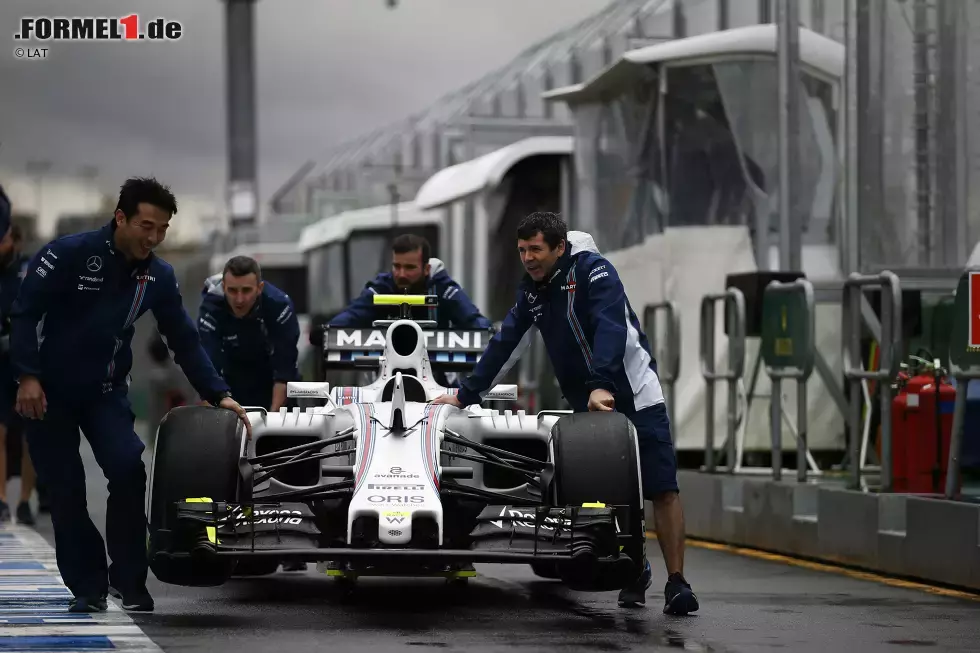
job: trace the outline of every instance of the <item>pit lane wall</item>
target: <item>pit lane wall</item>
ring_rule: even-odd
[[[685,514],[687,535],[691,537],[863,568],[870,571],[980,591],[980,504],[945,500],[925,496],[865,493],[834,487],[750,477],[713,474],[682,470],[678,477]],[[696,584],[698,569],[691,568],[688,574]],[[648,529],[654,526],[648,506]]]

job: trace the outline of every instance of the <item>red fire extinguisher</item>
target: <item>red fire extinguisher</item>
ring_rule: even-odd
[[[898,383],[899,392],[893,401],[893,483],[895,491],[917,493],[940,493],[943,489],[947,464],[954,402],[956,389],[944,381],[945,371],[938,360],[930,361],[913,357],[919,364],[916,370],[917,374]]]

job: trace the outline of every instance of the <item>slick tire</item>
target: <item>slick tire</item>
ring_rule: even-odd
[[[185,586],[217,586],[227,581],[234,569],[234,559],[219,558],[211,556],[174,559],[156,555],[179,546],[184,528],[178,534],[176,520],[176,503],[191,498],[207,498],[216,502],[238,500],[240,479],[238,464],[245,430],[237,414],[230,410],[205,406],[183,406],[171,410],[161,422],[155,443],[150,483],[149,512],[149,563],[151,571],[163,583]]]
[[[633,561],[637,577],[642,570],[645,551],[645,524],[639,461],[639,450],[635,427],[627,417],[617,412],[588,412],[564,415],[552,427],[551,442],[552,454],[555,467],[555,498],[558,506],[581,506],[586,503],[601,503],[628,507],[628,515],[618,517],[620,528],[630,536],[623,543],[623,552]],[[545,566],[539,569],[532,568],[540,577],[559,577],[558,570]],[[596,586],[595,591],[607,590]]]

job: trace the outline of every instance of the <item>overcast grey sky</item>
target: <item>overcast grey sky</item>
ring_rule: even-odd
[[[99,167],[101,184],[112,193],[126,175],[155,174],[180,192],[214,194],[226,179],[223,16],[221,0],[1,0],[0,37],[8,43],[0,58],[0,169],[21,171],[28,159],[51,160],[55,172],[71,173],[86,164]],[[609,0],[400,0],[396,10],[386,9],[386,0],[258,0],[256,7],[256,45],[260,191],[263,201],[307,158],[316,158],[330,146],[425,107],[443,94],[508,61],[527,46],[604,7]],[[122,16],[140,12],[142,22],[157,15],[183,23],[183,38],[175,43],[109,43],[49,41],[46,60],[15,59],[13,38],[22,16]]]

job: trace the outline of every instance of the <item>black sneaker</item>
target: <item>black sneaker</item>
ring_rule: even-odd
[[[645,605],[645,596],[646,590],[652,585],[652,570],[649,561],[645,558],[643,571],[637,579],[632,585],[622,589],[619,595],[618,600],[620,607],[636,607]]]
[[[16,511],[16,518],[19,523],[28,526],[34,526],[36,523],[35,518],[31,509],[30,504],[26,501],[20,501]]]
[[[72,613],[85,613],[106,612],[108,605],[105,597],[74,597],[70,600],[68,611]]]
[[[129,612],[152,612],[155,607],[154,601],[148,591],[144,588],[138,591],[125,595],[115,588],[110,586],[109,589],[109,595],[121,602],[122,609]]]
[[[663,611],[666,614],[679,615],[686,615],[692,612],[696,612],[699,608],[698,600],[691,587],[680,573],[675,573],[669,576],[665,588],[665,605]]]
[[[11,521],[11,514],[8,506],[6,502],[0,500],[0,523],[5,522]]]

